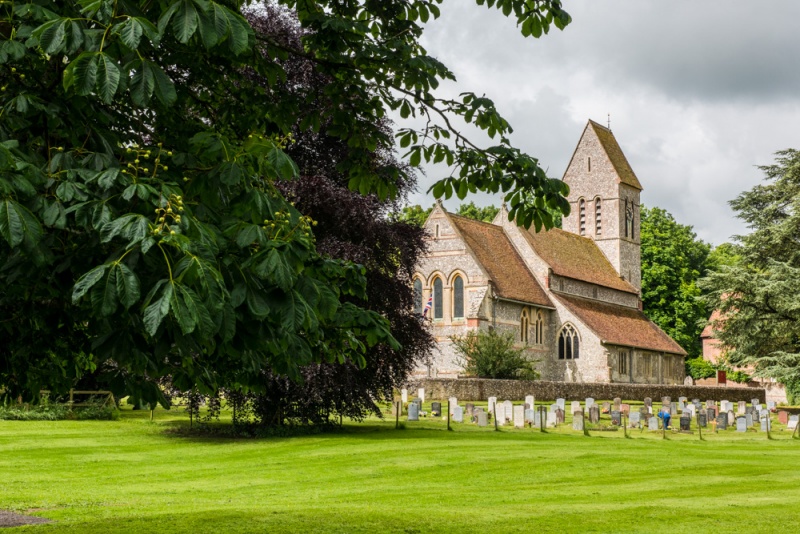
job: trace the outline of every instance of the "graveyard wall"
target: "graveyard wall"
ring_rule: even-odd
[[[626,400],[642,400],[648,396],[658,403],[663,396],[669,396],[676,400],[681,396],[706,400],[750,401],[756,397],[762,402],[766,402],[766,393],[764,388],[744,388],[673,385],[563,382],[479,379],[425,379],[413,380],[407,387],[414,392],[418,388],[425,388],[426,399],[446,399],[450,397],[456,397],[460,400],[484,401],[492,395],[504,400],[522,400],[527,395],[534,395],[537,400],[554,400],[558,398],[583,401],[587,396],[598,400],[611,400],[616,397]]]

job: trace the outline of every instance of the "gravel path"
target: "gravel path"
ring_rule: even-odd
[[[19,514],[11,512],[0,510],[0,528],[7,527],[15,527],[24,525],[48,523],[51,521],[44,518]]]

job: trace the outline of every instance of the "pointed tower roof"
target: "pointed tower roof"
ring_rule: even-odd
[[[620,180],[620,182],[635,188],[641,191],[643,189],[635,174],[621,149],[611,130],[589,119],[587,127],[591,127],[612,164]]]

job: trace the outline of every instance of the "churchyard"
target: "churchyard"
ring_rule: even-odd
[[[493,420],[484,427],[469,421],[466,403],[453,398],[449,432],[446,411],[434,417],[432,400],[424,400],[417,422],[393,415],[389,404],[384,418],[357,423],[346,421],[339,432],[289,438],[237,439],[184,435],[173,430],[188,427],[188,416],[179,410],[148,412],[125,409],[119,421],[0,422],[0,509],[47,519],[52,523],[24,526],[19,532],[671,532],[784,532],[800,521],[800,512],[792,505],[800,496],[800,444],[778,413],[771,413],[772,430],[768,436],[758,422],[738,433],[735,422],[724,430],[707,425],[699,435],[695,417],[689,431],[680,432],[680,415],[673,419],[675,431],[615,427],[612,417],[628,425],[645,404],[632,401],[596,401],[600,414],[597,424],[584,417],[588,435],[577,429],[571,401],[564,401],[564,423],[560,422],[561,402],[535,402],[545,408],[545,426],[504,424],[495,431]],[[489,402],[471,402],[473,414],[489,411]],[[525,399],[512,401],[511,418],[524,408]],[[554,413],[558,424],[547,426],[548,413]],[[463,422],[455,422],[459,404]],[[495,407],[507,406],[502,398]]]

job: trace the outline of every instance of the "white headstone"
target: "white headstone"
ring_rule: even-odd
[[[729,426],[733,426],[735,422],[735,416],[732,410],[729,410],[727,414],[728,424]]]
[[[736,418],[736,432],[745,432],[747,431],[747,427],[746,418],[742,416]]]
[[[561,409],[564,410],[565,408],[565,399],[563,398],[559,398],[557,399],[556,400],[556,404],[558,404]]]
[[[451,408],[453,411],[453,420],[458,423],[462,423],[463,421],[463,409],[462,407],[457,405],[453,408],[451,404]]]
[[[771,430],[771,420],[769,416],[769,411],[765,410],[761,412],[761,429],[762,431],[766,431]]]
[[[513,406],[514,426],[518,428],[523,428],[525,423],[524,416],[524,405]]]
[[[477,423],[479,427],[486,427],[488,423],[487,420],[487,413],[482,411],[477,413]]]
[[[746,420],[746,424],[748,427],[752,427],[753,425],[753,417],[751,412],[747,412],[745,415]]]
[[[579,401],[572,401],[571,405],[571,409],[570,412],[574,414],[575,411],[577,411],[581,410],[581,405]]]
[[[496,404],[497,398],[495,397],[489,397],[488,400],[488,411],[489,413],[493,413],[494,405]]]
[[[561,407],[557,404],[554,404],[550,405],[549,411],[554,413],[556,410],[560,408]]]
[[[535,398],[533,395],[529,395],[525,397],[525,403],[532,409],[534,409],[535,405]]]
[[[789,418],[788,422],[787,427],[789,430],[795,430],[800,422],[800,415],[790,415]]]
[[[411,403],[408,407],[408,421],[419,421],[419,406],[415,403]]]
[[[506,400],[503,404],[504,404],[504,411],[506,420],[511,421],[513,417],[513,404],[510,400]]]
[[[529,409],[525,410],[525,420],[526,422],[530,422],[531,424],[535,423],[535,412],[533,409],[529,408]]]
[[[456,397],[450,397],[449,400],[451,413],[458,404],[458,401]]]
[[[408,401],[408,390],[406,389],[402,389],[401,392],[401,400],[403,404],[406,404]]]
[[[730,410],[730,409],[728,406],[728,402],[727,400],[723,400],[721,401],[720,402],[720,412],[726,412]]]
[[[686,386],[690,386],[694,385],[694,382],[691,376],[686,376],[684,380],[684,385]]]
[[[630,413],[629,418],[630,424],[633,428],[639,425],[641,415],[639,411],[634,411]]]
[[[505,407],[504,403],[495,403],[494,408],[496,412],[496,421],[499,426],[504,425],[506,420]]]
[[[589,408],[594,404],[595,400],[594,398],[589,397],[585,399],[585,409],[588,411]]]
[[[651,431],[658,431],[659,429],[658,418],[656,417],[650,417],[648,420],[648,430]]]
[[[423,388],[419,388],[418,392],[418,396],[423,403],[425,402],[425,389]]]
[[[547,416],[546,425],[549,427],[555,427],[556,425],[557,420],[556,419],[556,415],[554,411],[549,411],[548,413],[547,411]]]

